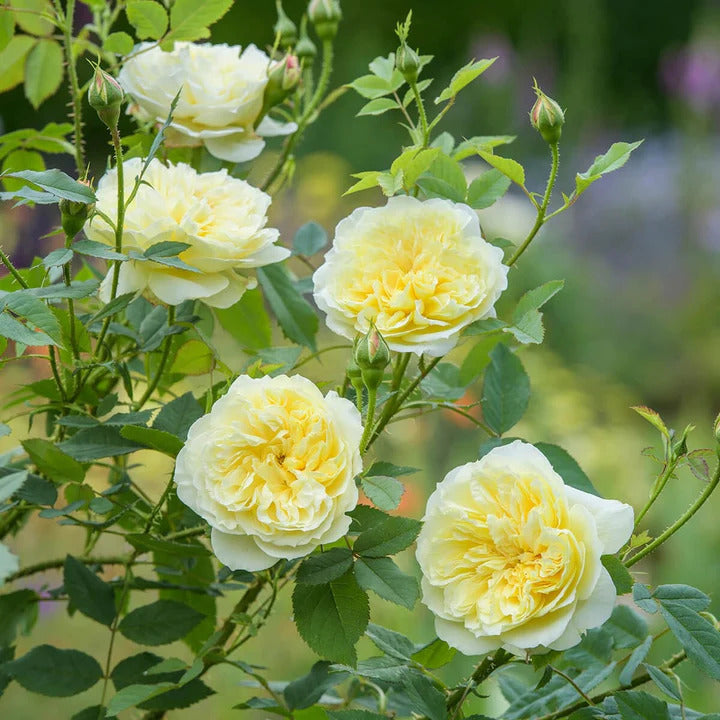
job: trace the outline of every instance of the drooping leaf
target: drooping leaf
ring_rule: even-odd
[[[117,627],[123,635],[129,639],[144,645],[160,645],[169,643],[180,639],[200,622],[203,617],[200,613],[184,604],[169,600],[159,600],[153,603],[137,608],[126,615]]]
[[[36,109],[48,98],[56,92],[63,78],[63,52],[59,43],[49,39],[40,39],[28,54],[25,66],[25,93],[32,106]]]
[[[143,446],[158,451],[171,457],[175,458],[183,446],[183,442],[175,435],[169,432],[162,430],[135,425],[124,425],[120,431],[121,436],[126,439]]]
[[[520,360],[503,344],[498,344],[490,354],[491,361],[486,371],[483,388],[482,407],[484,420],[491,429],[499,434],[504,434],[518,422],[526,410],[530,395],[530,382]]]
[[[187,40],[196,40],[209,37],[209,31],[208,26],[220,19],[231,8],[233,0],[204,0],[201,4],[195,0],[176,0],[170,10],[170,35],[174,41]]]
[[[184,441],[191,425],[204,414],[202,407],[190,391],[176,398],[162,407],[153,424],[153,428],[170,433]]]
[[[293,239],[293,250],[294,254],[302,255],[308,257],[314,255],[326,246],[328,240],[326,232],[322,226],[315,222],[308,222],[299,228]]]
[[[129,0],[126,9],[128,20],[135,30],[138,38],[143,39],[157,39],[163,37],[168,25],[168,17],[166,12],[161,4],[152,0]]]
[[[33,438],[22,441],[22,445],[39,471],[58,482],[83,482],[85,475],[85,468],[78,462],[52,442],[41,438]]]
[[[447,88],[445,88],[435,100],[436,105],[457,95],[461,90],[489,68],[497,59],[497,57],[489,59],[485,59],[478,61],[472,61],[456,72]]]
[[[310,707],[316,703],[327,690],[339,682],[342,678],[338,674],[329,672],[330,663],[326,661],[320,661],[315,663],[308,674],[289,683],[282,692],[289,710],[299,710]]]
[[[4,175],[10,177],[22,179],[37,185],[59,199],[65,199],[88,204],[96,202],[96,196],[91,188],[74,180],[66,174],[56,168],[44,171],[22,170],[13,171]]]
[[[223,328],[228,332],[245,348],[256,350],[269,347],[272,340],[272,331],[269,317],[264,307],[262,294],[259,289],[247,290],[237,303],[228,309],[214,309],[215,314]]]
[[[358,583],[366,590],[371,590],[384,599],[412,610],[420,594],[418,582],[416,578],[401,571],[391,559],[386,557],[366,557],[358,559],[355,565],[355,572]]]
[[[70,555],[67,555],[64,566],[64,586],[71,602],[77,609],[85,615],[107,626],[112,625],[116,612],[113,588],[102,580],[84,564]]]
[[[364,476],[361,481],[361,485],[363,490],[367,496],[376,506],[382,510],[392,510],[398,507],[404,491],[404,487],[402,483],[393,477],[378,475]]]

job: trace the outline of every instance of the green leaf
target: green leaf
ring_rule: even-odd
[[[171,433],[182,440],[186,439],[188,431],[192,424],[204,414],[202,407],[190,391],[162,406],[153,424],[153,428],[159,430]]]
[[[56,487],[52,482],[36,475],[29,474],[26,481],[16,494],[17,499],[22,499],[33,504],[42,505],[52,507],[57,500],[58,494]]]
[[[315,336],[319,325],[318,318],[310,304],[296,290],[285,268],[279,264],[274,264],[257,269],[257,274],[264,293],[277,319],[284,334],[289,340],[316,350]]]
[[[170,372],[188,376],[199,375],[203,375],[211,371],[215,364],[215,357],[211,348],[203,341],[191,339],[183,344],[178,350],[170,367]]]
[[[202,614],[184,604],[169,600],[159,600],[153,603],[137,608],[126,615],[117,627],[123,635],[133,641],[145,645],[163,645],[181,639],[197,625],[203,618]]]
[[[543,453],[555,470],[561,477],[566,484],[579,490],[598,496],[600,496],[585,473],[574,458],[567,451],[556,445],[542,442],[535,444],[535,447]]]
[[[113,622],[116,612],[113,589],[80,561],[67,554],[64,566],[64,586],[71,602],[83,614],[109,627]]]
[[[475,382],[477,379],[485,370],[490,361],[490,353],[501,340],[501,336],[498,332],[497,334],[490,334],[480,338],[475,344],[466,356],[461,365],[458,379],[460,384],[466,387]]]
[[[620,684],[624,686],[630,685],[634,674],[647,655],[653,643],[653,638],[648,636],[641,645],[640,645],[632,652],[623,669],[619,677]]]
[[[33,38],[23,35],[15,35],[0,53],[0,92],[4,92],[24,82],[25,62],[27,56],[37,41]],[[6,14],[6,11],[0,14]]]
[[[138,38],[143,39],[160,39],[164,34],[168,25],[168,17],[166,12],[161,4],[152,0],[129,0],[126,9],[128,20],[135,30]]]
[[[387,715],[375,713],[365,710],[326,710],[328,717],[332,720],[387,720]]]
[[[375,75],[365,75],[348,84],[352,88],[362,96],[368,99],[375,99],[389,94],[399,89],[404,83],[404,78],[398,70],[393,70],[389,79]]]
[[[477,153],[486,162],[521,187],[525,187],[525,173],[523,167],[516,161],[508,158],[504,158],[483,150],[478,150]]]
[[[647,693],[638,691],[623,691],[617,693],[613,696],[617,704],[622,720],[670,720],[670,716],[667,704],[663,701]]]
[[[359,179],[358,182],[354,184],[343,193],[343,197],[350,194],[364,190],[374,188],[379,185],[379,179],[382,173],[378,171],[364,171],[366,172],[356,173],[351,176]]]
[[[351,569],[347,573],[327,584],[319,585],[296,584],[292,597],[294,617],[300,635],[311,648],[320,655],[331,660],[355,666],[357,659],[355,645],[366,629],[369,619],[369,606],[367,594],[360,588]]]
[[[100,665],[94,658],[80,651],[59,649],[46,644],[35,647],[18,659],[4,665],[4,669],[26,690],[53,697],[66,697],[78,694],[94,686],[103,675]]]
[[[19,11],[15,13],[9,13],[15,16],[15,20],[19,28],[31,34],[40,36],[47,35],[53,32],[54,26],[51,21],[42,15],[53,17],[54,13],[53,9],[49,0],[10,0],[9,5]],[[6,11],[0,11],[0,14],[5,14]]]
[[[19,569],[18,559],[4,544],[0,543],[0,587],[5,582],[6,578]]]
[[[256,350],[269,347],[272,340],[272,331],[269,317],[264,307],[262,294],[259,289],[253,289],[245,292],[237,303],[228,309],[214,309],[214,313],[223,328],[245,348]]]
[[[652,594],[647,586],[637,582],[633,587],[633,599],[637,606],[646,612],[653,614],[658,611],[659,607],[655,600],[652,598]]]
[[[21,170],[4,173],[2,177],[10,177],[22,179],[37,185],[59,199],[64,199],[87,204],[96,202],[96,196],[91,188],[74,180],[63,172],[57,169],[44,170],[46,171]]]
[[[308,674],[289,683],[282,693],[290,711],[308,708],[315,704],[330,687],[340,682],[341,676],[335,673],[331,675],[329,671],[330,663],[326,661],[320,661],[315,663]]]
[[[298,583],[314,585],[324,584],[343,576],[353,565],[353,559],[351,551],[347,548],[332,548],[327,551],[307,557],[302,563],[298,571],[296,580]]]
[[[37,594],[33,591],[25,589],[0,595],[0,648],[12,646],[15,642],[18,632],[27,635],[35,624],[38,614]]]
[[[0,311],[0,336],[27,346],[46,345],[58,345],[55,341],[45,333],[33,330],[6,313]]]
[[[25,94],[32,106],[36,109],[48,98],[56,92],[62,80],[64,69],[62,48],[56,41],[48,39],[40,39],[35,46],[29,53],[25,65]]]
[[[99,284],[98,280],[92,280],[83,281],[74,281],[68,286],[63,283],[39,287],[34,287],[27,290],[27,292],[38,298],[53,299],[79,299],[87,297],[93,294],[97,291]]]
[[[485,422],[493,431],[501,435],[511,429],[520,419],[526,410],[530,395],[530,382],[520,360],[503,344],[498,344],[490,354],[491,361],[485,373],[481,404]]]
[[[374,505],[383,510],[394,510],[399,504],[404,491],[404,485],[393,477],[387,476],[376,475],[374,476],[366,476],[361,479],[361,485],[364,492]]]
[[[162,430],[135,425],[126,425],[121,428],[120,433],[122,437],[145,447],[156,450],[169,456],[175,458],[183,446],[183,442],[175,435],[169,432]]]
[[[544,328],[542,322],[542,314],[538,311],[543,305],[564,287],[564,280],[557,280],[548,282],[536,288],[525,293],[520,300],[513,314],[514,327],[509,328],[519,341],[525,343],[541,343],[544,337]]]
[[[0,12],[0,52],[5,49],[13,37],[15,28],[15,20],[13,12]]]
[[[382,652],[389,656],[396,658],[400,660],[409,662],[415,650],[414,644],[406,637],[392,630],[370,623],[365,633]]]
[[[401,571],[391,559],[386,557],[368,557],[358,559],[355,565],[355,572],[358,583],[366,590],[371,590],[384,599],[412,610],[419,595],[419,586],[416,578]]]
[[[170,35],[174,41],[186,40],[190,41],[210,37],[208,26],[220,19],[231,7],[233,0],[205,0],[199,4],[196,0],[176,0],[172,6],[170,13],[170,24],[171,30]]]
[[[184,543],[159,539],[147,535],[139,534],[128,534],[124,536],[125,540],[138,550],[157,552],[161,552],[168,555],[187,558],[200,558],[209,556],[209,551],[202,545],[195,543]]]
[[[380,115],[390,110],[398,109],[398,102],[390,98],[381,97],[369,101],[355,114],[358,116],[371,115],[375,116]]]
[[[605,154],[597,156],[589,169],[583,173],[576,174],[576,184],[575,195],[578,196],[584,192],[592,183],[599,179],[604,175],[620,168],[626,163],[630,156],[630,154],[642,144],[643,140],[631,143],[622,142],[614,143]]]
[[[436,638],[412,655],[412,659],[424,667],[430,669],[435,669],[443,666],[449,663],[456,655],[456,649],[451,647],[443,640]]]
[[[493,169],[484,173],[474,180],[468,189],[467,196],[467,204],[476,209],[483,209],[491,206],[506,193],[510,185],[511,180],[497,169]]]
[[[633,578],[621,560],[615,555],[608,554],[601,557],[602,564],[611,576],[618,595],[623,595],[631,592],[634,582]]]
[[[72,249],[66,248],[59,248],[52,251],[43,259],[43,266],[47,268],[59,267],[66,264],[72,260],[74,254]]]
[[[414,147],[404,151],[392,164],[390,172],[395,177],[399,176],[402,171],[402,184],[406,189],[410,189],[416,182],[420,176],[430,168],[441,153],[441,148],[429,148],[421,149]]]
[[[603,627],[613,634],[614,644],[617,649],[622,649],[635,647],[641,643],[648,635],[648,624],[640,615],[631,608],[626,605],[619,605],[615,607],[610,618]]]
[[[464,141],[458,145],[454,152],[453,157],[456,161],[459,161],[476,154],[478,150],[491,151],[498,146],[511,143],[516,139],[516,136],[503,135],[505,136],[476,136]]]
[[[23,447],[40,472],[59,482],[83,482],[85,475],[85,469],[82,465],[60,449],[55,443],[39,438],[33,438],[22,441]]]
[[[660,690],[670,697],[681,702],[683,698],[676,682],[667,674],[657,667],[651,665],[645,664],[644,667],[647,672]]]
[[[69,439],[57,445],[61,450],[77,460],[84,463],[103,458],[128,454],[143,446],[122,436],[119,428],[111,426],[96,426],[82,429]]]
[[[19,490],[27,480],[28,476],[27,470],[19,470],[0,477],[0,502],[3,502],[9,498]]]
[[[60,325],[56,317],[43,301],[24,290],[20,290],[8,294],[0,299],[0,308],[5,308],[22,317],[53,339],[54,344],[61,344],[62,337]]]
[[[456,366],[450,363],[439,363],[423,380],[421,384],[421,388],[427,397],[446,401],[453,402],[461,398],[464,394],[466,390],[466,386],[461,383],[460,376],[460,369]]]
[[[418,674],[412,674],[404,684],[403,689],[414,714],[426,717],[430,720],[443,720],[447,717],[446,700],[444,693],[437,689],[428,677]]]
[[[406,548],[414,542],[421,528],[421,522],[412,519],[394,516],[385,516],[382,520],[359,535],[354,544],[353,551],[361,556],[375,558],[394,554]]]
[[[123,32],[114,32],[108,35],[104,43],[103,48],[104,51],[113,53],[124,56],[130,54],[134,46],[133,38],[127,33]],[[129,12],[127,8],[125,12]],[[137,37],[141,37],[139,33]]]
[[[293,239],[293,253],[297,255],[302,255],[307,257],[311,257],[327,245],[328,237],[324,228],[319,224],[315,222],[308,222],[299,228]]]
[[[174,684],[169,682],[161,682],[159,683],[150,685],[144,684],[134,684],[126,686],[113,696],[108,704],[106,713],[107,717],[114,717],[123,710],[136,706],[174,687]]]
[[[108,260],[126,260],[127,256],[121,253],[116,252],[105,244],[99,242],[86,239],[82,239],[74,242],[72,248],[76,253]],[[125,294],[134,297],[138,293]]]
[[[445,197],[457,202],[464,202],[467,189],[467,185],[463,169],[457,161],[443,153],[437,156],[425,175],[419,179],[418,183],[425,193],[431,196]]]
[[[668,429],[661,417],[657,412],[645,406],[632,406],[631,409],[638,413],[642,417],[646,420],[664,435],[668,439],[670,439],[670,434]]]
[[[446,87],[435,100],[435,105],[443,102],[457,95],[461,90],[489,68],[497,59],[497,57],[490,59],[485,59],[478,61],[472,61],[456,72],[447,88]]]
[[[660,585],[653,594],[653,598],[660,603],[661,612],[668,626],[687,653],[690,660],[701,670],[716,680],[720,680],[720,632],[706,618],[698,614],[709,605],[709,598],[697,589],[684,585]]]
[[[371,476],[382,475],[396,477],[413,474],[420,470],[417,468],[406,466],[399,466],[389,462],[383,461],[375,461],[366,473],[367,476]]]

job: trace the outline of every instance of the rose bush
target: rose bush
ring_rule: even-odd
[[[177,458],[175,476],[178,497],[212,526],[212,548],[220,560],[231,569],[262,570],[272,566],[281,558],[295,559],[309,554],[321,544],[335,542],[346,534],[351,520],[345,513],[355,508],[359,494],[354,479],[362,468],[359,446],[362,429],[360,414],[351,403],[331,391],[325,398],[310,381],[300,376],[255,379],[240,375],[210,412],[196,421],[189,430],[187,441]]]

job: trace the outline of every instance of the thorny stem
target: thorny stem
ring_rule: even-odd
[[[450,720],[453,720],[459,713],[465,700],[473,688],[483,682],[496,670],[512,660],[512,656],[503,649],[499,649],[494,655],[485,657],[477,667],[469,679],[465,686],[460,687],[451,692],[447,700],[447,709]]]
[[[411,84],[412,91],[416,103],[422,131],[422,146],[423,148],[427,147],[429,140],[429,130],[427,117],[422,99],[419,92],[416,81]]]
[[[69,331],[71,348],[73,356],[76,361],[80,360],[79,348],[77,341],[75,322],[75,317],[74,300],[68,297]],[[70,288],[71,283],[70,266],[69,262],[63,265],[63,274],[65,285]],[[70,235],[66,235],[65,244],[65,248],[70,248],[73,239]]]
[[[135,406],[135,411],[141,409],[145,403],[149,400],[159,383],[163,373],[169,357],[174,335],[169,334],[164,340],[164,345],[162,355],[154,376],[140,399]],[[171,327],[174,321],[175,311],[175,306],[169,306],[168,311],[168,327]]]
[[[659,536],[639,551],[629,559],[625,561],[625,566],[629,568],[643,558],[653,551],[667,540],[692,518],[692,517],[708,499],[720,482],[720,463],[719,463],[711,480],[704,490],[683,514],[669,527]]]
[[[655,484],[650,497],[643,508],[636,517],[635,524],[635,530],[638,526],[643,518],[657,499],[677,466],[679,457],[669,461],[662,473],[658,478]]]
[[[366,413],[364,429],[360,444],[360,452],[363,453],[369,440],[372,430],[374,421],[377,395],[377,388],[373,387],[368,387],[368,403]]]
[[[550,146],[552,157],[552,162],[551,169],[542,203],[538,208],[536,220],[529,234],[508,261],[508,266],[512,267],[525,251],[534,238],[546,219],[546,214],[554,185],[556,180],[559,164],[559,149],[557,143]]]
[[[0,248],[0,260],[5,266],[13,277],[23,289],[27,289],[29,287],[28,283],[24,280],[12,263],[7,255]]]
[[[391,395],[386,401],[385,405],[378,421],[365,447],[365,451],[367,451],[379,435],[382,430],[388,423],[399,407],[395,396],[399,391],[400,386],[410,360],[410,353],[403,353],[397,358],[390,389]]]

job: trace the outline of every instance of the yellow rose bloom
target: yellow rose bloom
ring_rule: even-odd
[[[256,571],[268,568],[282,558],[291,559],[307,555],[322,543],[334,543],[347,532],[351,521],[346,513],[354,508],[359,497],[354,477],[362,470],[359,445],[363,430],[360,415],[354,405],[333,392],[323,396],[314,384],[301,376],[252,379],[241,375],[210,411],[191,426],[186,443],[177,456],[175,474],[178,498],[212,525],[211,543],[218,559],[230,568]]]
[[[367,332],[372,320],[393,351],[442,356],[455,346],[463,328],[476,320],[495,316],[494,304],[507,286],[507,268],[502,262],[503,252],[483,240],[477,215],[470,207],[440,199],[423,201],[407,196],[391,197],[383,208],[358,208],[337,226],[332,249],[327,253],[324,263],[313,275],[315,299],[332,331],[350,339]]]
[[[174,145],[189,146],[203,145],[214,156],[232,162],[244,162],[259,155],[265,144],[263,137],[289,134],[297,129],[296,123],[280,123],[266,116],[258,123],[272,59],[253,45],[247,46],[243,52],[236,46],[175,42],[172,51],[165,52],[154,43],[141,43],[125,61],[118,77],[119,83],[136,103],[129,108],[139,116],[162,123],[167,119],[174,96],[182,90],[168,134],[169,141]]]
[[[123,229],[123,252],[135,251],[141,254],[155,244],[164,241],[182,242],[190,245],[178,257],[195,271],[182,269],[151,261],[129,260],[122,263],[119,278],[118,294],[148,290],[163,302],[174,306],[188,299],[200,299],[210,306],[222,308],[230,307],[241,297],[246,288],[255,286],[255,280],[238,274],[235,270],[244,270],[279,262],[290,254],[286,248],[275,245],[280,231],[265,227],[271,197],[243,180],[230,177],[225,169],[216,172],[199,173],[187,164],[166,165],[153,158],[144,176],[142,184],[126,212]],[[96,208],[116,223],[117,216],[117,170],[113,167],[98,183]],[[97,214],[86,224],[85,233],[89,239],[115,246],[115,232],[105,219]],[[143,163],[139,157],[124,162],[125,196],[129,196]],[[111,270],[100,286],[100,298],[109,302],[113,274]]]
[[[424,524],[417,543],[417,558],[422,570],[423,601],[434,614],[437,635],[466,655],[482,654],[501,648],[520,655],[529,650],[564,650],[578,644],[584,631],[601,625],[610,617],[616,598],[615,586],[601,562],[601,555],[617,552],[633,530],[633,508],[616,500],[607,500],[567,486],[538,448],[518,440],[504,446],[496,448],[478,461],[455,468],[445,477],[428,500]]]

